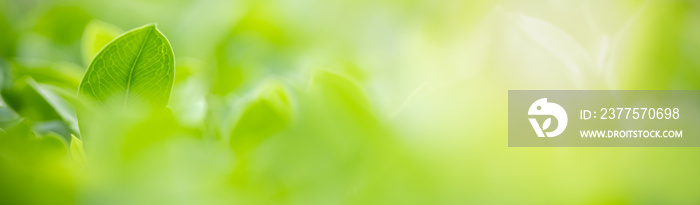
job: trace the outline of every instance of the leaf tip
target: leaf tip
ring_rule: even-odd
[[[159,31],[157,27],[157,23],[150,23],[146,24],[139,29],[148,30],[154,30]]]
[[[83,145],[83,141],[78,138],[75,135],[71,134],[71,138],[70,147],[71,154],[76,163],[77,163],[81,166],[84,166],[86,163],[84,150]]]

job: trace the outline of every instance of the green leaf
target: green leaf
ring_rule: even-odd
[[[81,7],[73,5],[61,5],[59,6],[51,7],[42,14],[41,14],[33,28],[34,31],[50,39],[59,44],[67,45],[77,41],[81,37],[82,30],[92,17],[86,10]]]
[[[33,130],[38,133],[54,132],[60,135],[67,140],[70,133],[77,133],[77,123],[74,114],[73,108],[61,97],[37,83],[31,77],[24,77],[14,82],[16,83],[13,87],[2,89],[0,93],[5,103],[20,116],[32,122]]]
[[[293,109],[289,98],[284,86],[279,83],[273,82],[265,85],[261,90],[256,98],[251,101],[245,106],[243,111],[237,121],[231,133],[230,144],[234,151],[240,154],[245,154],[256,146],[266,138],[286,128],[291,122]]]
[[[15,51],[18,37],[18,34],[16,30],[13,25],[15,22],[10,21],[7,10],[0,4],[0,32],[0,48],[0,56],[2,57],[9,58],[15,55]]]
[[[82,140],[81,140],[74,135],[71,135],[70,150],[73,158],[81,167],[85,165],[86,163],[84,149]]]
[[[23,78],[17,80],[15,85],[10,88],[3,89],[0,93],[7,104],[10,107],[18,114],[23,117],[32,121],[38,122],[45,121],[62,120],[61,116],[54,106],[52,106],[37,88],[36,83],[30,78]]]
[[[83,61],[87,66],[91,62],[94,57],[98,52],[101,49],[120,34],[123,33],[123,30],[115,26],[105,22],[97,20],[92,20],[86,27],[82,37],[82,53]]]
[[[28,76],[35,80],[37,83],[48,84],[64,88],[71,89],[75,93],[78,87],[83,74],[83,69],[78,65],[67,62],[53,62],[39,61],[22,60],[11,62],[13,74],[17,79]]]
[[[169,42],[163,34],[157,29],[155,25],[151,24],[127,32],[105,46],[94,58],[81,82],[78,95],[91,97],[98,101],[103,102],[115,98],[125,106],[134,103],[146,103],[156,109],[162,109],[167,105],[173,84],[174,76],[174,55]]]
[[[22,118],[9,107],[3,102],[5,101],[0,101],[0,132],[4,131],[5,129],[14,125],[22,120]]]
[[[32,124],[27,119],[10,128],[6,129],[6,132],[0,132],[0,181],[2,181],[2,204],[74,204],[75,189],[76,185],[73,176],[72,168],[63,162],[69,160],[65,143],[60,137],[53,133],[48,133],[44,135],[39,135],[32,131]]]
[[[352,79],[343,74],[333,72],[324,70],[320,70],[315,73],[308,88],[309,92],[317,99],[322,99],[324,107],[327,107],[342,111],[348,112],[350,115],[355,116],[362,121],[374,121],[375,116],[372,111],[371,104],[365,93],[357,83]]]

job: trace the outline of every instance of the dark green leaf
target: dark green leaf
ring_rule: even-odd
[[[35,122],[40,121],[47,121],[60,120],[61,116],[56,110],[41,94],[36,88],[36,85],[31,78],[24,78],[17,81],[13,87],[1,90],[2,96],[6,103],[17,113],[21,116]]]

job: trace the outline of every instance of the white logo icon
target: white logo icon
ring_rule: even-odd
[[[556,119],[558,123],[557,128],[550,132],[544,132],[550,126],[551,122],[551,118],[547,118],[543,123],[541,127],[540,126],[535,118],[528,118],[536,133],[538,137],[554,137],[559,135],[565,130],[568,121],[568,117],[564,109],[559,105],[555,103],[547,102],[547,98],[542,98],[535,101],[530,107],[528,111],[528,115],[545,115],[552,116]]]

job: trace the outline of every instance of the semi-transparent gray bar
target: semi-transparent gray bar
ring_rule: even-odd
[[[628,91],[619,90],[613,91],[591,90],[508,90],[508,147],[700,147],[700,91],[696,90],[640,90]]]

